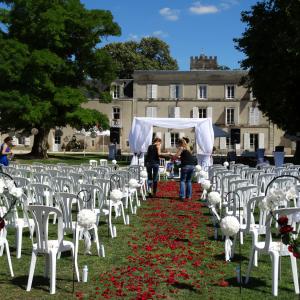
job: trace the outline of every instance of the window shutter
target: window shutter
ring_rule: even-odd
[[[176,99],[176,86],[174,85],[170,85],[170,98],[172,99]]]
[[[157,99],[157,84],[153,84],[152,83],[151,88],[152,93],[151,98],[156,99]]]
[[[227,149],[226,142],[226,137],[220,137],[220,149]]]
[[[170,132],[165,132],[165,148],[171,148],[171,136]]]
[[[157,107],[147,107],[146,110],[146,115],[147,117],[151,117],[153,118],[157,117]]]
[[[174,118],[175,116],[175,107],[173,106],[169,106],[169,116],[170,118]]]
[[[258,147],[260,148],[264,148],[265,147],[264,144],[264,133],[259,133]]]
[[[183,99],[184,97],[184,87],[182,83],[180,86],[179,84],[179,99]]]
[[[162,133],[160,132],[156,132],[155,136],[161,139],[162,137]]]
[[[124,84],[123,84],[119,85],[120,98],[123,98],[124,96]]]
[[[255,106],[254,113],[254,125],[260,125],[260,111],[257,106],[256,108]]]
[[[253,107],[249,107],[249,125],[254,125],[254,108]]]
[[[174,117],[176,118],[180,118],[180,107],[174,107]]]
[[[30,146],[30,138],[29,137],[25,137],[25,146]]]
[[[249,150],[250,148],[250,134],[248,133],[244,133],[244,148],[245,150]]]
[[[211,118],[212,120],[212,107],[207,107],[207,118]]]
[[[228,125],[227,118],[227,109],[229,108],[225,107],[225,114],[224,112],[225,118],[225,122],[224,120],[225,125]]]
[[[234,121],[235,125],[238,125],[239,123],[239,107],[236,107],[234,110]]]
[[[152,97],[152,85],[151,84],[147,84],[147,99],[153,98]]]
[[[199,108],[197,107],[193,107],[192,113],[192,117],[195,118],[199,118]]]

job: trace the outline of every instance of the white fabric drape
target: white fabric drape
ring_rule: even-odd
[[[129,142],[131,151],[136,154],[139,154],[147,152],[148,146],[152,143],[153,126],[165,128],[184,129],[194,127],[195,131],[196,142],[200,149],[200,153],[205,155],[210,156],[212,152],[214,140],[214,133],[211,119],[209,118],[157,118],[135,117],[133,121],[131,130],[129,136]]]

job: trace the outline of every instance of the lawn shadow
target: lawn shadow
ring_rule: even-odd
[[[232,260],[231,261],[231,262],[236,263],[240,262],[241,261],[247,261],[250,259],[247,257],[242,255],[236,254],[235,254]],[[214,255],[214,258],[217,260],[224,261],[225,259],[225,253],[221,253],[221,254]]]
[[[197,289],[194,289],[196,288],[192,285],[187,283],[181,282],[174,282],[176,283],[172,284],[173,287],[179,289],[183,289],[191,291],[197,293],[199,293]]]

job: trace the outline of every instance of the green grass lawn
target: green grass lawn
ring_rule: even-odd
[[[130,225],[126,226],[122,224],[121,219],[116,220],[118,237],[114,239],[108,238],[107,227],[104,223],[99,227],[99,236],[105,246],[106,258],[97,257],[94,243],[92,247],[92,256],[83,255],[83,241],[80,242],[79,264],[80,274],[84,265],[88,265],[89,271],[89,283],[75,283],[75,291],[73,295],[72,264],[69,254],[63,255],[57,264],[57,276],[56,295],[50,295],[48,281],[43,278],[44,257],[38,258],[32,289],[29,293],[25,291],[31,255],[31,243],[27,230],[24,235],[22,253],[22,259],[15,259],[14,232],[10,230],[8,237],[11,248],[15,278],[10,278],[5,255],[0,258],[0,273],[1,299],[71,299],[76,297],[83,299],[262,299],[272,299],[271,288],[271,265],[269,256],[260,256],[258,268],[254,268],[249,285],[242,287],[241,293],[237,283],[235,270],[241,258],[243,276],[246,271],[251,242],[248,236],[245,240],[245,244],[241,246],[241,255],[236,255],[233,261],[228,263],[224,262],[224,241],[213,239],[213,230],[207,208],[202,206],[196,198],[191,203],[181,203],[174,197],[178,195],[178,184],[171,184],[162,183],[160,187],[161,191],[157,199],[151,199],[143,203],[136,216],[131,216]],[[289,260],[283,257],[281,280],[279,284],[279,299],[299,299],[294,293]],[[218,284],[223,280],[230,282],[228,287],[223,287]],[[55,230],[55,226],[51,224],[50,229],[52,235]],[[71,235],[66,237],[71,240]]]

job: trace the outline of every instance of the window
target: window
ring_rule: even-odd
[[[234,150],[234,143],[232,143],[232,141],[230,137],[226,137],[226,148],[230,150]]]
[[[180,118],[180,107],[170,106],[169,109],[169,118]]]
[[[157,117],[157,107],[146,107],[146,117]]]
[[[259,125],[260,119],[259,121],[260,117],[260,112],[258,108],[259,107],[250,107],[249,110],[249,125]]]
[[[171,136],[171,146],[172,148],[176,148],[176,145],[179,139],[179,133],[174,133],[172,132],[170,136]]]
[[[226,85],[225,88],[225,98],[228,99],[234,99],[235,97],[235,86],[233,85]]]
[[[55,135],[54,139],[54,143],[57,144],[61,144],[61,135]]]
[[[175,85],[170,85],[170,98],[173,99],[182,99],[183,97],[183,85],[181,84],[173,84]]]
[[[207,99],[207,85],[198,85],[198,99]]]
[[[254,134],[250,133],[250,148],[251,150],[255,150],[256,151],[258,147],[259,137],[259,135],[258,134]]]
[[[155,84],[147,84],[147,99],[157,99],[157,85]]]
[[[19,137],[18,138],[18,144],[20,145],[24,145],[25,143],[25,136],[21,136]]]
[[[235,113],[234,115],[235,109],[233,108],[226,108],[226,125],[234,125],[235,123]]]
[[[119,85],[113,85],[112,88],[112,97],[113,99],[117,99],[120,98],[121,92],[121,86]]]
[[[113,107],[112,118],[112,119],[116,120],[120,119],[120,108],[118,107]]]
[[[207,118],[207,108],[199,108],[199,118]]]

